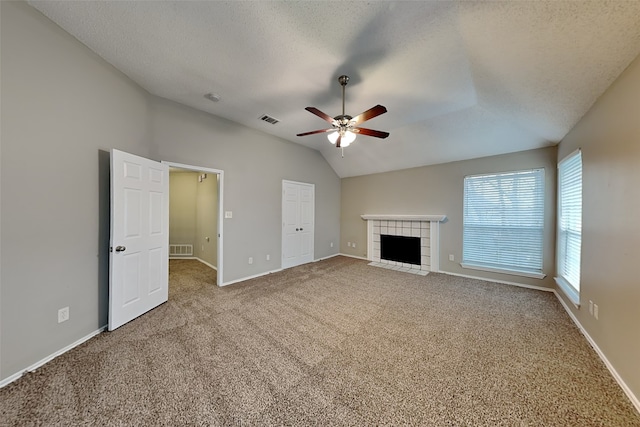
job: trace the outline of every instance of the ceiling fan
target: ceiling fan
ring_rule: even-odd
[[[330,142],[338,148],[344,148],[351,144],[356,138],[356,134],[360,134],[380,138],[385,138],[389,136],[388,132],[379,131],[355,126],[387,112],[387,109],[381,105],[377,105],[366,111],[354,117],[345,114],[345,87],[349,81],[349,77],[345,75],[341,75],[338,80],[342,87],[342,114],[333,118],[314,107],[307,107],[304,109],[321,118],[331,124],[332,128],[318,130],[297,134],[297,136],[304,136],[321,133],[332,132],[328,136]]]

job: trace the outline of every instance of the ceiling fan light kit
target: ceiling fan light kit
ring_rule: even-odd
[[[328,134],[329,142],[339,148],[343,148],[349,146],[356,138],[356,134],[360,134],[380,138],[385,138],[389,136],[388,132],[380,131],[357,127],[357,125],[387,112],[387,109],[381,105],[377,105],[355,117],[345,114],[345,87],[350,79],[346,75],[342,75],[337,79],[342,87],[342,114],[333,118],[314,107],[306,107],[305,109],[321,118],[331,124],[332,128],[313,131],[297,134],[297,136],[304,136],[321,133],[332,132]]]
[[[341,137],[341,148],[348,147],[356,138],[356,134],[352,132],[347,130],[341,134],[339,130],[328,134],[328,139],[330,144],[335,145],[339,137]]]

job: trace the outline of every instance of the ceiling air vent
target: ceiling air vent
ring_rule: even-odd
[[[265,114],[264,114],[260,116],[260,120],[264,121],[273,125],[277,124],[280,120]]]

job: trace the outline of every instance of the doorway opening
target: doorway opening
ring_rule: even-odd
[[[170,206],[169,223],[169,258],[194,258],[216,270],[216,286],[222,286],[223,282],[223,171],[205,167],[163,161],[170,169],[170,183],[169,202]]]

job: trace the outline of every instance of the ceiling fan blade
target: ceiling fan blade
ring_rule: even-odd
[[[364,135],[380,138],[387,138],[390,134],[387,132],[380,131],[364,128],[354,128],[353,127],[352,132]]]
[[[329,128],[331,129],[325,129],[312,131],[303,133],[297,134],[297,136],[305,136],[314,134],[323,133],[329,132],[335,130],[334,128]]]
[[[334,123],[334,118],[321,111],[314,107],[306,107],[305,110],[306,110],[328,122],[332,124]]]
[[[351,123],[358,124],[371,119],[387,112],[387,110],[384,106],[380,105],[376,105],[370,109],[351,119]]]
[[[340,148],[341,146],[341,141],[342,135],[339,134],[336,142],[336,148]]]

